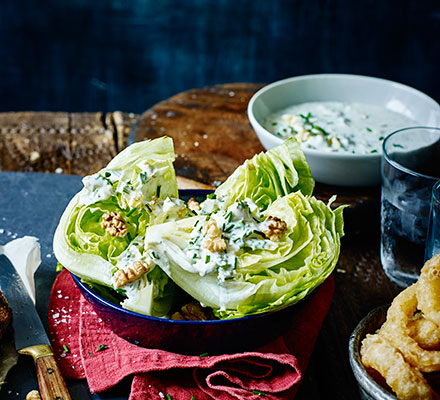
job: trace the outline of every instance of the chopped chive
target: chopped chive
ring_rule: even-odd
[[[120,269],[117,267],[115,267],[111,269],[111,272],[112,276]]]
[[[265,393],[261,391],[257,390],[252,390],[252,393],[263,397],[265,396]]]
[[[235,243],[241,239],[240,237],[237,237],[231,241],[235,242],[233,243]]]
[[[134,208],[132,209],[128,212],[126,216],[128,217],[132,215],[136,210],[136,208]]]
[[[108,349],[108,346],[104,344],[101,344],[95,352],[98,352]]]
[[[107,171],[105,173],[105,177],[107,177],[107,178],[111,176],[111,173]]]
[[[94,354],[89,351],[88,350],[88,354],[92,356],[93,358],[94,356]]]
[[[63,348],[65,353],[70,353],[70,350],[64,343]]]
[[[216,195],[215,193],[211,193],[206,196],[208,199],[216,199]]]
[[[115,289],[115,291],[123,295],[127,294],[125,293],[127,292],[123,289]]]
[[[259,230],[254,230],[253,233],[263,236],[265,236],[264,233]]]
[[[328,136],[329,136],[329,133],[319,126],[315,125],[314,126],[313,124],[312,129],[314,129],[322,133],[323,135]]]
[[[237,268],[238,264],[238,259],[236,256],[234,263],[234,268]]]
[[[146,207],[151,214],[152,210],[148,204],[145,204]]]
[[[200,354],[199,357],[202,358],[208,356],[208,352],[207,352]]]
[[[153,257],[153,258],[158,259],[159,259],[159,257],[153,250],[151,253]]]
[[[195,400],[195,397],[193,395],[190,400]]]
[[[128,231],[126,235],[130,243],[133,239],[130,233]]]
[[[402,148],[403,148],[403,146],[399,144],[393,144],[393,147]]]
[[[205,259],[205,263],[209,263],[210,261],[210,255],[206,255]]]
[[[146,172],[141,172],[139,175],[139,176],[141,183],[141,184],[145,184],[146,180],[147,180],[147,176]]]
[[[381,141],[385,138],[382,136],[380,138],[379,136],[379,141]]]
[[[160,196],[161,186],[159,186],[161,185],[157,186],[156,197],[159,198]]]
[[[375,150],[371,150],[370,153],[376,153],[379,151]]]
[[[230,222],[233,216],[233,215],[232,211],[228,211],[230,212],[226,215],[225,220],[229,222]]]
[[[276,132],[276,135],[281,137],[282,135],[280,132]]]
[[[279,123],[276,122],[272,122],[272,126],[275,126]]]
[[[368,127],[366,127],[366,129],[368,132],[372,132],[372,129]]]
[[[223,229],[223,232],[228,233],[236,226],[232,224],[230,225],[225,229]]]
[[[210,219],[210,215],[207,215],[205,219],[205,221],[208,221]]]
[[[172,400],[172,398],[170,394],[166,394],[166,399],[168,400]]]

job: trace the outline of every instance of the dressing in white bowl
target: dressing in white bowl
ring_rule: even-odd
[[[389,125],[377,138],[384,137],[398,129],[411,126],[440,126],[440,106],[432,98],[413,88],[394,82],[382,79],[355,75],[337,74],[318,74],[295,77],[276,82],[264,87],[253,96],[248,105],[248,117],[258,137],[267,150],[279,144],[284,140],[282,129],[290,130],[287,126],[274,132],[269,129],[267,118],[275,113],[286,113],[287,107],[310,107],[305,103],[326,102],[345,104],[363,104],[364,106],[382,109],[388,122],[379,123]],[[381,146],[368,148],[367,144],[364,150],[351,148],[347,151],[332,151],[332,146],[326,148],[303,145],[302,147],[314,178],[319,182],[344,186],[370,186],[380,184],[380,172]],[[372,133],[365,128],[373,129],[372,124],[363,126],[360,121],[358,137]],[[396,113],[401,119],[395,127]],[[319,124],[317,118],[314,124],[329,132]],[[306,111],[305,118],[312,111]],[[337,137],[341,133],[332,133]],[[322,137],[323,141],[329,137]],[[282,133],[279,137],[276,132]]]

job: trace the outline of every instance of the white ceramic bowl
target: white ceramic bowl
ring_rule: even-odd
[[[248,117],[258,137],[265,148],[269,149],[282,143],[283,139],[276,136],[264,128],[260,122],[269,114],[289,106],[306,102],[319,101],[336,101],[365,103],[380,106],[401,114],[415,121],[415,125],[436,127],[440,126],[440,105],[427,95],[411,87],[395,82],[377,78],[356,75],[338,74],[316,74],[290,78],[275,82],[264,87],[254,94],[248,105]],[[363,155],[357,154],[346,154],[307,149],[303,149],[313,176],[318,182],[336,185],[347,186],[371,186],[380,184],[380,153]]]

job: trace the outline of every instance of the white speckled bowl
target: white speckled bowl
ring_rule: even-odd
[[[357,75],[337,74],[318,74],[294,77],[275,82],[259,90],[251,99],[248,106],[248,117],[258,137],[265,148],[269,149],[282,143],[283,139],[276,136],[265,129],[260,122],[271,113],[294,104],[315,101],[329,101],[358,102],[381,106],[395,112],[400,113],[415,121],[417,126],[428,126],[435,127],[440,126],[440,105],[427,95],[417,90],[402,84],[382,79]],[[322,152],[318,150],[303,149],[310,167],[313,177],[319,182],[336,185],[347,186],[371,186],[380,184],[380,167],[381,153],[363,155]]]

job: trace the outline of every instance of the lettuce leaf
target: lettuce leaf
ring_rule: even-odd
[[[188,256],[188,249],[191,243],[193,230],[207,219],[205,215],[148,227],[145,246],[156,253],[158,258],[156,262],[179,286],[205,306],[212,307],[215,314],[221,318],[232,318],[281,309],[299,301],[321,284],[332,272],[337,262],[340,249],[340,239],[343,235],[343,227],[342,206],[333,211],[330,205],[297,191],[275,200],[263,213],[264,217],[277,217],[286,222],[288,231],[266,248],[256,248],[244,247],[239,255],[233,279],[219,280],[221,268],[209,273],[198,273],[194,268],[194,260]],[[228,248],[232,245],[229,241]]]
[[[258,154],[237,168],[229,178],[215,190],[216,197],[222,208],[226,208],[236,201],[248,198],[254,201],[260,209],[265,209],[274,201],[280,197],[295,191],[300,191],[305,195],[311,195],[314,188],[314,181],[304,155],[296,139],[290,138],[282,144],[267,151]]]
[[[135,238],[144,235],[148,225],[157,221],[161,222],[167,219],[168,215],[161,207],[167,200],[178,197],[177,182],[173,165],[175,155],[172,138],[164,137],[157,139],[133,144],[120,153],[102,170],[83,179],[84,187],[69,203],[61,218],[55,233],[53,245],[56,258],[67,269],[86,281],[110,287],[113,286],[112,275],[119,260]],[[135,299],[129,299],[130,309],[155,310],[154,302],[159,300],[165,292],[162,287],[170,281],[165,274],[152,271],[145,276],[141,290],[150,294],[136,293]],[[128,232],[121,237],[112,235],[101,225],[104,214],[113,213],[121,214]],[[160,305],[160,313],[167,308]],[[176,213],[176,205],[172,211]],[[143,301],[150,302],[144,305]]]

